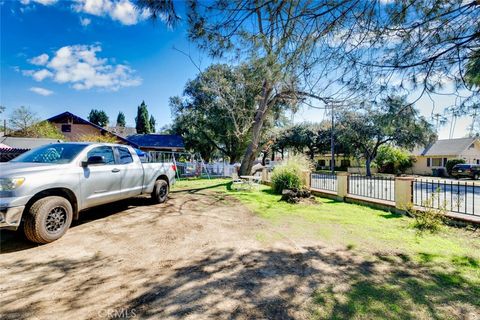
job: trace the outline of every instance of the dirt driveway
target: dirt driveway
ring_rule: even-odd
[[[310,294],[307,275],[312,271],[296,247],[287,240],[277,242],[273,248],[255,240],[255,231],[269,227],[236,201],[219,194],[203,190],[194,191],[173,193],[167,204],[153,206],[146,204],[144,199],[134,199],[111,206],[98,208],[84,214],[82,220],[74,225],[62,239],[48,245],[33,246],[14,233],[4,231],[1,236],[0,277],[0,319],[70,319],[123,318],[251,318],[255,317],[288,318],[301,315],[300,306]]]

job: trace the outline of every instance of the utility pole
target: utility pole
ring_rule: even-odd
[[[332,100],[330,101],[331,109],[331,158],[330,165],[331,173],[335,175],[335,112],[334,112],[336,107],[340,107],[341,103],[338,101]]]
[[[331,159],[330,163],[331,171],[332,174],[335,174],[335,150],[334,127],[335,123],[334,122],[334,103],[331,103],[332,110],[331,111]]]

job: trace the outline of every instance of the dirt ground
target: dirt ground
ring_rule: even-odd
[[[138,318],[227,318],[244,318],[260,316],[288,317],[289,305],[300,305],[309,292],[298,295],[293,291],[304,290],[297,284],[309,270],[295,246],[287,241],[276,244],[277,248],[267,247],[254,239],[254,231],[267,227],[245,208],[235,201],[207,191],[173,193],[167,204],[151,206],[146,199],[132,199],[118,204],[97,208],[83,214],[82,220],[76,223],[63,238],[51,244],[40,246],[32,245],[13,232],[3,232],[1,238],[0,279],[0,319],[29,318],[33,319]]]
[[[192,190],[173,193],[166,204],[152,206],[144,199],[134,199],[84,212],[82,218],[59,241],[43,246],[32,245],[15,233],[2,231],[0,246],[0,319],[98,319],[115,318],[188,319],[301,319],[310,318],[309,305],[314,290],[327,285],[334,291],[347,290],[342,278],[376,274],[381,277],[386,268],[397,265],[397,261],[372,263],[357,257],[347,248],[325,247],[317,241],[300,243],[291,240],[282,233],[282,227],[275,227],[257,217],[235,200],[223,194],[205,190]],[[255,238],[257,231],[268,231],[278,234],[278,240],[267,243]]]

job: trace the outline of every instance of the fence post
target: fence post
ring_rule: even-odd
[[[337,194],[339,197],[344,198],[348,195],[348,183],[349,175],[351,175],[347,172],[339,172],[336,174],[337,178]]]
[[[395,206],[397,209],[404,210],[408,207],[407,206],[413,202],[413,182],[415,178],[411,176],[407,176],[405,177],[396,177],[394,184],[394,194]]]
[[[311,179],[310,181],[311,171],[309,170],[302,170],[302,178],[305,188],[310,189],[311,185]]]
[[[261,179],[263,182],[267,182],[268,180],[268,170],[267,168],[263,168],[261,174]]]

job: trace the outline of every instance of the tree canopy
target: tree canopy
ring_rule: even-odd
[[[383,145],[390,144],[410,150],[419,145],[424,145],[431,141],[434,137],[432,126],[423,117],[419,116],[417,110],[402,97],[391,97],[382,101],[380,109],[356,112],[343,112],[338,117],[338,122],[340,125],[340,136],[343,141],[357,151],[358,156],[363,156],[366,162],[367,175],[371,175],[370,167],[372,162],[377,156],[379,148]]]
[[[154,117],[152,116],[154,115],[150,115],[149,122],[150,129],[151,133],[155,133],[156,129],[155,126],[156,128],[156,121]]]
[[[282,100],[295,109],[301,103],[312,106],[310,99],[317,99],[326,104],[333,99],[348,100],[358,108],[366,108],[368,112],[393,94],[418,94],[417,100],[426,94],[445,93],[446,88],[451,84],[455,86],[451,93],[458,96],[455,114],[468,114],[473,106],[478,105],[479,94],[477,74],[478,53],[480,49],[480,2],[476,0],[464,1],[436,0],[402,0],[386,1],[382,0],[362,1],[353,0],[285,1],[270,1],[214,0],[207,3],[192,1],[188,5],[189,38],[214,57],[220,57],[231,61],[248,63],[258,73],[258,84],[261,90],[256,100],[256,107],[248,145],[243,156],[241,173],[249,173],[253,161],[262,149],[262,138],[265,134],[267,117],[277,101]],[[141,8],[148,8],[158,16],[162,13],[175,20],[176,16],[172,1],[142,1]],[[408,109],[415,101],[403,106]]]
[[[55,125],[47,121],[40,121],[36,113],[34,113],[31,109],[24,106],[14,109],[12,113],[9,118],[9,122],[10,126],[13,131],[11,134],[14,136],[18,136],[34,138],[40,138],[63,139],[65,138]]]
[[[116,125],[118,127],[125,127],[126,125],[126,121],[125,114],[121,111],[120,111],[117,116]]]
[[[88,120],[93,123],[97,125],[102,127],[106,127],[107,126],[109,122],[109,118],[105,111],[102,110],[92,109],[89,114],[88,116]]]
[[[226,65],[220,64],[211,66],[201,73],[193,80],[188,82],[185,88],[183,97],[171,97],[171,106],[176,130],[186,135],[186,145],[207,151],[209,144],[229,159],[233,163],[239,160],[247,145],[255,110],[255,99],[259,91],[258,82],[254,80],[256,76],[249,67],[243,66],[232,68]]]

